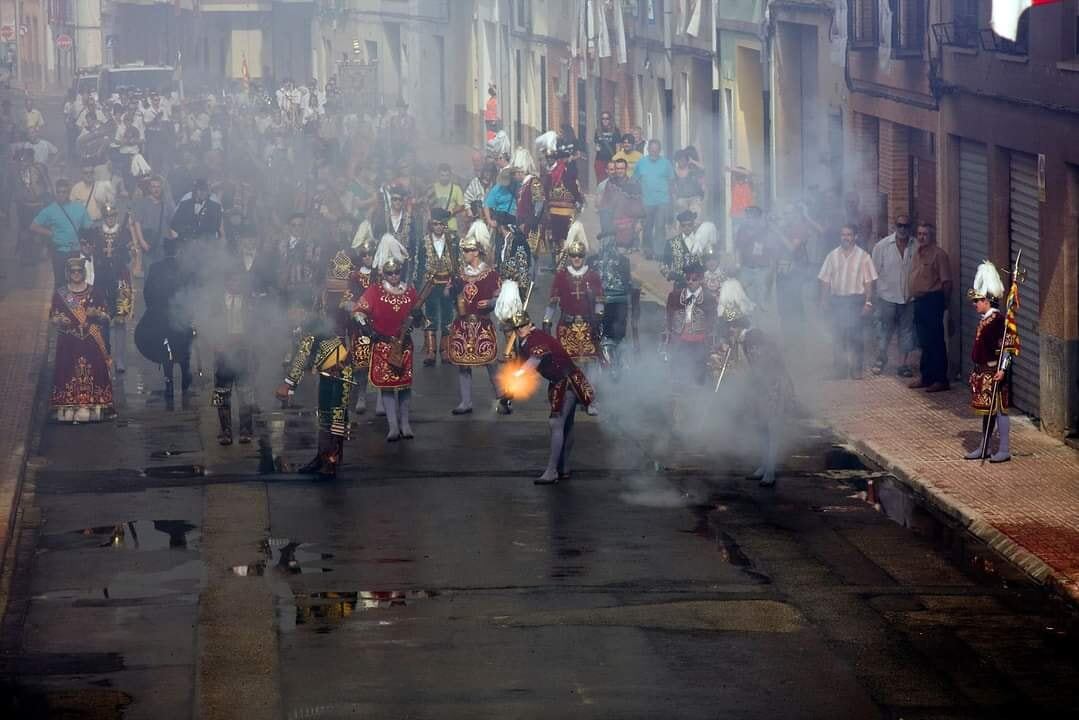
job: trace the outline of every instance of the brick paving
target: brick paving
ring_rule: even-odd
[[[1079,451],[1042,433],[1029,419],[1013,413],[1011,436],[1012,462],[994,464],[963,460],[962,455],[979,444],[981,421],[969,411],[966,385],[956,384],[951,392],[931,394],[907,388],[908,381],[886,374],[876,377],[868,373],[862,381],[835,381],[812,383],[800,389],[804,403],[841,438],[888,470],[935,506],[955,519],[1038,580],[1057,586],[1064,595],[1079,603]],[[650,297],[664,298],[670,286],[659,274],[657,264],[632,255],[633,273]]]

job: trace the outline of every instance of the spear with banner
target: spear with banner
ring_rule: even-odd
[[[1020,304],[1019,285],[1023,282],[1025,272],[1020,270],[1021,249],[1017,253],[1011,277],[1011,282],[1006,302],[1005,315],[1005,326],[997,362],[997,373],[1006,369],[1006,353],[1017,357],[1020,352],[1020,340],[1016,321],[1016,317]],[[989,409],[991,414],[996,405],[997,395],[1001,390],[999,381],[994,378],[991,388]],[[993,422],[987,422],[982,445],[983,450],[987,448],[993,428]],[[985,463],[988,453],[983,451],[981,463]]]

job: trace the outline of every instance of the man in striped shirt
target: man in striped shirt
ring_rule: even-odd
[[[827,255],[818,276],[821,286],[821,308],[830,315],[833,327],[833,344],[835,379],[862,379],[864,352],[863,319],[873,312],[873,286],[878,276],[869,254],[855,244],[855,228],[848,223],[841,228],[840,245]]]

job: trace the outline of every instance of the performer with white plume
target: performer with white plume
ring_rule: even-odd
[[[705,257],[713,252],[718,241],[718,232],[713,222],[697,223],[697,214],[690,210],[684,210],[676,216],[680,231],[668,241],[666,252],[661,270],[664,276],[674,284],[676,289],[685,285],[684,267],[691,263],[704,264]]]
[[[556,332],[558,340],[564,349],[575,362],[586,364],[600,359],[599,340],[602,332],[605,303],[602,282],[598,273],[585,263],[588,252],[587,238],[582,227],[572,241],[566,243],[565,252],[569,263],[555,275],[543,321],[545,332],[551,327],[557,307],[561,312]],[[590,403],[587,412],[594,416],[597,412]]]
[[[500,289],[499,274],[481,258],[479,242],[471,235],[461,242],[462,263],[453,281],[453,292],[456,297],[457,315],[451,326],[448,345],[448,356],[451,362],[458,367],[460,402],[451,412],[455,415],[471,414],[472,410],[472,381],[473,367],[484,366],[496,395],[499,399],[499,414],[510,414],[509,398],[502,397],[495,374],[498,342],[494,324],[490,318]]]
[[[979,460],[987,457],[992,464],[1010,461],[1010,420],[1008,414],[1010,395],[1006,377],[1013,358],[1019,351],[1018,337],[1014,326],[1009,327],[1006,317],[997,307],[1004,292],[1003,283],[995,266],[986,259],[977,269],[973,284],[967,295],[980,317],[971,350],[972,369],[969,378],[971,394],[971,409],[982,418],[982,429],[978,448],[964,456],[966,460]],[[999,434],[999,446],[997,452],[990,455],[989,443],[995,426]]]
[[[584,201],[578,185],[576,164],[569,160],[575,149],[572,145],[565,144],[555,131],[549,131],[538,137],[536,143],[546,157],[545,170],[543,181],[547,203],[546,208],[548,248],[553,258],[557,258],[561,252],[572,222]]]
[[[500,292],[495,304],[494,315],[502,322],[505,339],[505,349],[501,360],[505,361],[513,356],[515,343],[513,329],[510,323],[514,314],[527,309],[526,305],[535,281],[535,266],[529,242],[524,233],[515,224],[500,222],[497,229],[501,236],[498,263],[498,270],[502,282]]]
[[[402,438],[410,439],[414,436],[410,423],[410,408],[413,356],[411,330],[415,322],[422,320],[422,297],[402,279],[401,274],[406,257],[402,247],[393,236],[387,233],[381,240],[375,255],[376,266],[381,272],[380,282],[369,287],[352,308],[354,321],[369,328],[373,344],[369,372],[369,383],[379,390],[388,424],[387,442],[394,442]]]

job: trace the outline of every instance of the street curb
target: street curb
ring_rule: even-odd
[[[1038,584],[1044,586],[1074,606],[1079,607],[1079,587],[1066,576],[1055,570],[1036,555],[985,520],[980,514],[937,489],[931,482],[922,479],[901,461],[889,458],[869,443],[842,432],[829,423],[824,423],[832,433],[855,451],[867,457],[893,475],[911,491],[921,502],[946,516],[1025,573]]]
[[[47,415],[50,370],[54,366],[51,361],[52,349],[51,327],[49,321],[49,305],[45,302],[41,308],[40,321],[33,348],[41,350],[36,360],[40,367],[34,389],[34,395],[30,405],[30,416],[26,424],[21,456],[17,461],[11,505],[6,509],[7,519],[7,532],[0,539],[0,578],[16,568],[6,567],[7,558],[14,558],[18,549],[16,541],[19,535],[19,520],[22,509],[23,486],[32,462],[37,455]],[[8,596],[4,593],[0,595],[0,619],[6,613]],[[39,281],[43,276],[46,282],[52,281],[38,265]]]

